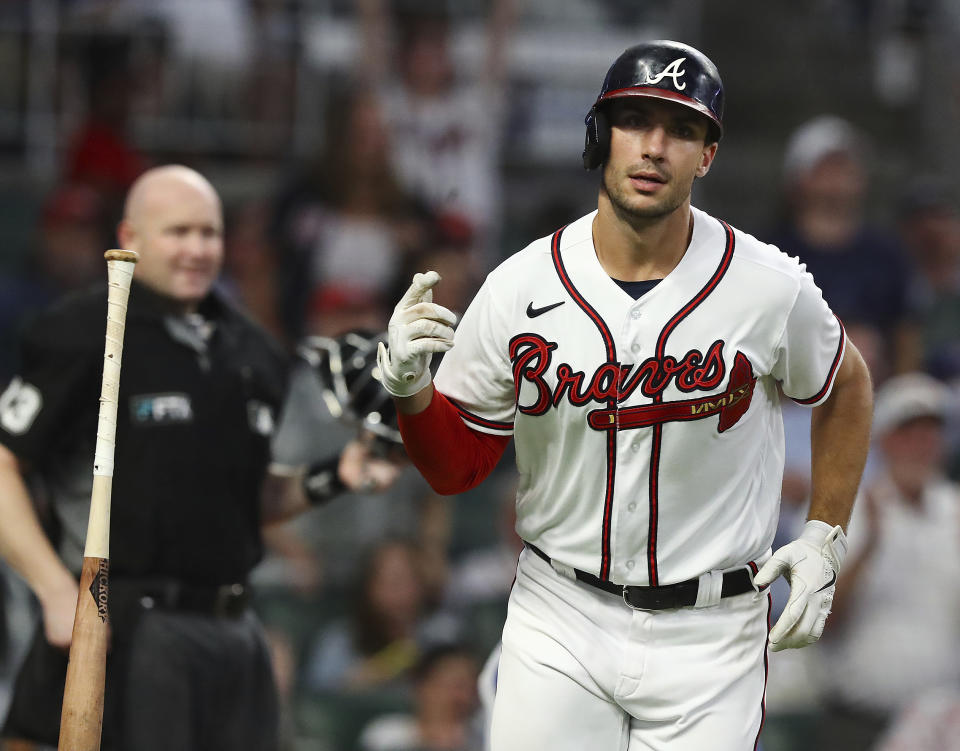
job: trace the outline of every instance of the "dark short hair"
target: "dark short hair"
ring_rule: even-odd
[[[438,644],[429,648],[422,653],[412,671],[412,676],[414,683],[419,684],[425,681],[441,663],[449,659],[467,659],[478,664],[477,655],[465,644],[457,642]]]

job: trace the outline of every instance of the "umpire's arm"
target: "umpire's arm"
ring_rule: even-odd
[[[315,506],[323,504],[344,492],[381,492],[390,489],[402,470],[400,463],[376,456],[372,451],[370,442],[359,438],[347,443],[338,455],[310,466],[292,467],[276,463],[270,465],[261,493],[261,523],[265,525],[285,521]]]
[[[52,645],[65,648],[70,645],[78,588],[77,581],[60,559],[41,526],[22,475],[19,459],[5,446],[0,443],[0,556],[22,576],[36,596],[42,607],[46,638]]]

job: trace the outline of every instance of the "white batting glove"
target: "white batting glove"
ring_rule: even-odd
[[[833,600],[836,577],[847,551],[847,540],[840,525],[832,527],[823,521],[812,520],[807,522],[800,537],[777,550],[758,572],[753,582],[759,587],[767,586],[783,574],[790,583],[790,596],[782,614],[770,632],[769,639],[772,651],[806,646],[820,639]]]
[[[431,381],[430,364],[433,353],[447,351],[453,347],[454,327],[456,315],[446,308],[432,302],[432,288],[441,278],[435,270],[423,274],[415,274],[411,285],[395,308],[388,325],[388,346],[379,343],[377,357],[381,381],[388,394],[399,397],[412,396],[429,385]]]

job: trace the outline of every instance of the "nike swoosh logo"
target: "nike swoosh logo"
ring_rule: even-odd
[[[556,303],[539,308],[534,308],[532,302],[529,303],[525,314],[530,318],[535,318],[563,304],[566,301],[561,301]]]
[[[825,591],[824,590],[834,585],[836,581],[837,577],[836,572],[832,572],[832,577],[830,581],[829,581],[819,589],[818,588],[817,592]]]

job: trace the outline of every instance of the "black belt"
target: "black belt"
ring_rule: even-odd
[[[693,579],[669,585],[659,586],[640,586],[620,585],[600,579],[592,574],[576,569],[572,569],[577,580],[620,597],[632,608],[646,610],[664,610],[692,606],[698,601],[699,579]],[[742,594],[754,590],[752,578],[746,567],[723,573],[721,598]],[[550,557],[537,547],[527,541],[523,543],[540,558],[552,565]]]
[[[143,608],[190,612],[219,616],[235,617],[241,615],[248,608],[250,597],[249,587],[239,583],[220,585],[205,585],[187,584],[175,579],[131,578],[109,579],[110,596],[116,595],[125,598],[136,598]]]

